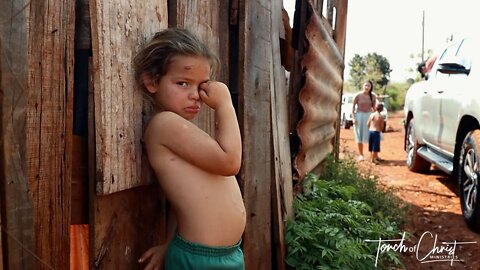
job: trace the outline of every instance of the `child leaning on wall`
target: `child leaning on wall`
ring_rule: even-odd
[[[139,51],[134,60],[135,77],[138,84],[153,101],[156,109],[155,113],[145,129],[144,136],[148,159],[165,194],[172,208],[169,215],[166,242],[151,248],[142,255],[138,262],[145,264],[145,269],[244,269],[244,259],[240,244],[246,221],[245,209],[241,193],[235,176],[240,170],[242,146],[239,127],[229,90],[226,85],[211,78],[218,63],[217,57],[188,30],[175,28],[159,32]],[[216,130],[214,139],[190,121],[199,113],[203,103],[215,111]]]

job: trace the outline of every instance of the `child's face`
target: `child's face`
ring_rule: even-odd
[[[160,108],[164,110],[173,112],[189,120],[193,119],[200,110],[202,103],[199,96],[199,85],[209,80],[210,72],[210,65],[208,60],[204,57],[186,56],[179,55],[172,57],[166,74],[161,77],[156,87],[156,91],[154,94],[155,101]]]

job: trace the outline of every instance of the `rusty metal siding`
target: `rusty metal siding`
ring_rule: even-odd
[[[340,94],[343,82],[343,71],[344,67],[343,56],[338,48],[329,28],[329,24],[320,16],[315,12],[309,3],[312,14],[305,28],[305,41],[309,44],[303,57],[301,64],[304,71],[305,83],[299,93],[299,101],[303,111],[303,115],[297,126],[297,133],[300,140],[300,147],[294,161],[294,165],[298,179],[302,179],[308,173],[314,170],[334,149],[333,142],[336,132],[336,128],[335,124],[338,118],[337,108],[340,101]]]

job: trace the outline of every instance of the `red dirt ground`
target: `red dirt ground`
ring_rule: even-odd
[[[367,161],[358,162],[360,170],[364,174],[377,176],[381,185],[395,188],[395,194],[411,206],[408,215],[408,223],[401,229],[412,237],[404,242],[405,247],[418,247],[419,252],[418,257],[415,251],[405,251],[401,253],[407,270],[414,270],[433,269],[437,270],[450,269],[480,269],[480,235],[471,231],[466,225],[461,214],[460,202],[456,192],[457,188],[447,175],[434,168],[427,174],[421,174],[410,172],[405,165],[405,154],[403,147],[404,130],[402,124],[403,112],[390,113],[384,140],[381,143],[380,157],[386,160],[377,165],[371,163]],[[342,129],[340,133],[340,158],[352,158],[357,154],[352,129]],[[449,247],[453,249],[453,241],[460,242],[477,242],[468,244],[457,244],[454,252],[456,259],[461,260],[452,262],[445,252],[435,254],[431,253],[432,257],[423,258],[434,248]],[[432,241],[436,234],[437,239],[436,246]],[[441,242],[452,243],[448,245]],[[433,262],[425,263],[429,260]],[[428,232],[432,234],[431,238]],[[421,238],[426,233],[425,237]]]

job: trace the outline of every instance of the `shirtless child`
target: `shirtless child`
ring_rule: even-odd
[[[245,209],[241,193],[235,177],[240,168],[241,162],[242,145],[238,123],[229,90],[225,84],[210,79],[219,61],[208,48],[189,32],[183,29],[168,29],[156,34],[134,58],[135,78],[139,85],[153,100],[157,111],[148,124],[144,134],[148,158],[162,189],[173,209],[168,219],[167,241],[146,251],[138,261],[146,264],[144,270],[160,269],[244,269],[244,259],[240,244],[246,221]],[[215,139],[211,137],[190,121],[198,114],[203,103],[215,111],[216,127]]]
[[[369,130],[369,150],[371,153],[371,162],[376,163],[380,160],[378,156],[380,149],[381,133],[383,129],[385,123],[383,117],[380,113],[383,109],[383,103],[377,103],[376,107],[376,111],[369,116],[367,123]]]

